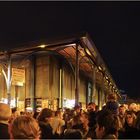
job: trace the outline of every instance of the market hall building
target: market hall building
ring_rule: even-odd
[[[0,102],[10,103],[11,107],[16,107],[20,110],[25,111],[25,109],[29,111],[41,108],[47,107],[53,110],[60,108],[66,107],[71,108],[79,103],[80,103],[84,109],[89,102],[93,102],[101,108],[106,103],[107,99],[107,95],[110,93],[116,94],[119,99],[120,95],[118,88],[109,71],[106,65],[93,42],[90,37],[87,33],[79,34],[78,35],[61,37],[56,39],[46,40],[42,40],[34,42],[30,42],[23,45],[18,46],[13,49],[6,51],[0,53],[0,82],[1,80],[0,89]]]

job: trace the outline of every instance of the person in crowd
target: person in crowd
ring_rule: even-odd
[[[111,111],[106,109],[107,110],[102,110],[98,112],[97,117],[97,126],[95,131],[96,133],[96,138],[99,139],[117,139],[118,137],[118,131],[119,123],[117,118],[115,114],[114,116]]]
[[[74,108],[74,115],[80,115],[81,113],[81,106],[80,105],[76,105]]]
[[[135,123],[136,117],[135,113],[132,111],[127,111],[126,114],[125,129],[129,129],[130,127],[130,129],[134,127]]]
[[[94,102],[90,102],[87,107],[87,111],[89,116],[89,124],[88,124],[90,128],[94,128],[95,130],[96,124],[96,113],[97,115],[96,108],[96,104]]]
[[[118,116],[120,124],[120,130],[123,130],[125,121],[126,114],[126,110],[124,105],[120,105],[119,108],[119,112]]]
[[[37,119],[38,116],[40,112],[36,110],[35,111],[33,114],[33,118]]]
[[[86,112],[85,112],[81,114],[80,119],[82,123],[82,129],[80,129],[83,135],[83,138],[86,139],[88,138],[93,139],[95,138],[95,132],[94,134],[95,130],[93,127],[89,127],[89,114]]]
[[[63,117],[62,111],[58,110],[56,112],[55,110],[55,115],[52,119],[51,124],[51,126],[53,130],[53,134],[59,134],[60,135],[61,134],[63,130],[62,129],[65,124],[65,120],[64,122]]]
[[[133,111],[136,115],[137,111],[137,104],[135,103],[131,103],[128,107],[129,111]]]
[[[63,139],[82,139],[82,134],[80,130],[74,129],[67,129],[64,133]]]
[[[68,108],[66,108],[63,115],[63,118],[66,124],[71,118],[71,110]]]
[[[10,139],[10,136],[8,132],[8,123],[11,116],[11,110],[9,105],[2,103],[0,103],[0,139]]]
[[[109,102],[110,101],[114,102],[115,101],[116,103],[117,99],[117,98],[116,94],[112,93],[110,93],[107,98]]]
[[[54,138],[53,131],[53,130],[50,124],[51,123],[52,115],[52,110],[51,110],[47,108],[43,108],[37,118],[41,131],[41,139],[53,139]]]
[[[125,139],[133,139],[137,138],[138,131],[137,130],[135,127],[136,116],[134,112],[132,111],[126,111],[126,115],[124,127],[124,132],[121,136],[120,138]]]
[[[74,111],[75,113],[75,111],[70,109],[66,109],[63,115],[63,120],[64,118],[65,124],[64,129],[68,129],[71,128],[71,121],[72,119],[75,115]]]
[[[95,108],[96,114],[99,110],[99,106],[97,104]]]
[[[139,139],[140,139],[140,111],[137,111],[137,116],[135,122],[135,127],[137,130],[136,138]]]
[[[20,113],[17,109],[17,107],[13,107],[15,108],[12,108],[12,114],[10,118],[9,123],[15,118],[18,116],[20,116]]]
[[[114,115],[118,115],[119,111],[119,105],[117,101],[117,98],[115,94],[112,93],[108,95],[108,100],[106,104],[105,109],[107,109],[111,111]]]
[[[40,137],[40,129],[37,121],[33,118],[29,116],[25,115],[21,115],[21,116],[16,117],[11,123],[9,127],[10,138],[13,139],[33,139],[38,140]]]
[[[137,112],[137,117],[135,123],[135,125],[136,129],[140,131],[140,111]]]
[[[92,112],[96,111],[96,104],[94,102],[90,102],[87,106],[87,112],[91,112],[94,111]]]
[[[74,118],[71,119],[71,128],[74,129],[82,129],[82,123],[80,119],[80,115],[76,115],[72,117]]]

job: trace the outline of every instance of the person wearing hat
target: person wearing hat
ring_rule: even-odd
[[[11,116],[11,110],[9,105],[8,104],[0,103],[0,139],[10,139],[10,136],[8,132],[8,123],[9,119]]]

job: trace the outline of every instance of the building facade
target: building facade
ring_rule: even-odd
[[[10,103],[12,107],[16,106],[20,110],[33,110],[46,107],[56,110],[58,108],[68,107],[71,108],[75,106],[75,104],[80,103],[85,109],[88,102],[94,102],[101,108],[106,102],[106,98],[109,93],[113,93],[120,97],[118,89],[105,64],[93,42],[87,34],[86,34],[73,37],[57,40],[50,42],[49,41],[39,42],[28,44],[23,47],[12,49],[6,53],[1,53],[0,58],[1,73],[0,78],[1,83],[0,88],[0,98],[1,102],[6,102]]]

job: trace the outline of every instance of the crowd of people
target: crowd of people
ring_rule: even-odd
[[[53,111],[47,108],[43,108],[40,112],[36,112],[32,113],[28,112],[19,112],[14,109],[11,109],[8,104],[0,103],[0,139],[57,139],[112,139],[140,139],[140,110],[136,109],[132,104],[128,106],[128,108],[124,105],[119,105],[114,95],[111,93],[109,97],[108,95],[108,100],[105,106],[102,107],[102,110],[99,110],[96,104],[92,102],[88,104],[86,110],[81,110],[81,106],[77,105],[72,109],[64,109],[66,110],[58,109],[57,111]]]

